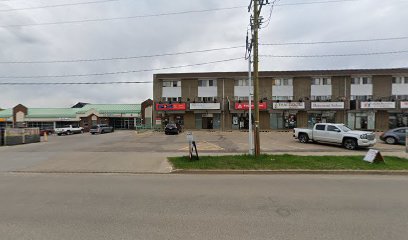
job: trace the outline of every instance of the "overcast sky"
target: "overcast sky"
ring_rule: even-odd
[[[33,26],[6,27],[12,25],[26,25],[38,23],[121,17],[244,6],[249,5],[249,0],[154,0],[128,0],[108,1],[101,3],[33,9],[32,7],[96,1],[101,0],[0,0],[0,62],[21,61],[43,61],[123,57],[180,52],[244,45],[246,33],[249,22],[249,15],[245,7],[226,10],[119,20]],[[274,8],[269,25],[260,31],[260,43],[304,42],[401,37],[408,37],[408,0],[357,0],[352,1],[321,4],[299,5],[281,5]],[[167,72],[240,71],[247,71],[247,62],[242,60],[168,70],[88,77],[42,78],[3,78],[7,77],[85,74],[163,68],[191,64],[195,64],[243,57],[246,50],[238,48],[220,51],[151,58],[109,61],[34,64],[0,64],[0,82],[74,82],[117,81],[152,81],[154,73]],[[21,103],[29,107],[69,107],[80,101],[94,103],[139,103],[152,97],[152,84],[126,85],[11,86],[0,85],[0,108],[9,108]],[[259,70],[341,69],[348,68],[391,68],[408,66],[408,53],[390,55],[314,58],[281,58],[261,57]],[[299,45],[265,46],[260,47],[260,55],[308,55],[383,52],[408,50],[408,39],[400,40],[356,43]],[[278,4],[315,2],[318,0],[282,0]],[[267,6],[262,9],[263,18],[268,19],[271,7]],[[24,10],[10,10],[10,9],[32,8]]]

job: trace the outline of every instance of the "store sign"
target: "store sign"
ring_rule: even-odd
[[[408,107],[408,102],[406,101],[402,102],[400,102],[400,108],[403,109],[407,109]]]
[[[0,122],[6,122],[6,119],[4,118],[0,118]]]
[[[186,110],[186,104],[184,103],[174,103],[170,104],[156,104],[156,110],[159,111],[175,111]]]
[[[155,121],[156,126],[157,125],[161,125],[162,121],[161,122],[161,118],[156,118]]]
[[[273,109],[305,109],[305,103],[303,102],[274,102],[273,105]]]
[[[249,103],[235,103],[235,110],[249,110]],[[259,103],[259,109],[262,110],[266,110],[267,108],[267,103],[265,102],[261,102],[263,103]],[[251,109],[254,109],[254,105],[252,102],[251,107]]]
[[[344,102],[312,102],[311,104],[311,108],[314,109],[344,109]]]
[[[396,106],[395,102],[361,102],[361,109],[383,109],[390,108],[392,109],[396,107]]]
[[[220,103],[190,103],[190,110],[219,110],[220,108]]]

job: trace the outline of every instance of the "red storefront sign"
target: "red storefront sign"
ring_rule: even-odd
[[[156,110],[159,111],[177,111],[186,110],[186,104],[184,103],[174,103],[170,104],[156,104]]]
[[[235,103],[235,110],[249,110],[249,103]],[[259,103],[259,109],[262,110],[266,110],[267,108],[267,103],[265,102],[261,102],[263,103]],[[254,109],[254,105],[252,102],[251,107],[251,109]]]

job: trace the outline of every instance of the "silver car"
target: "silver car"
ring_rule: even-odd
[[[99,133],[100,134],[111,132],[115,131],[113,127],[106,124],[97,124],[99,125],[92,126],[90,130],[90,133],[93,134]]]
[[[406,134],[408,127],[399,127],[401,128],[397,128],[389,130],[380,135],[380,139],[386,143],[389,144],[405,144]]]

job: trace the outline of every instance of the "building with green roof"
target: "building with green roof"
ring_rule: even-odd
[[[74,108],[28,108],[20,104],[13,108],[0,111],[0,127],[38,127],[42,129],[47,129],[61,127],[67,125],[82,126],[86,131],[92,126],[98,124],[108,124],[117,129],[134,129],[142,123],[142,111],[141,104],[82,104],[79,108],[77,104]]]

